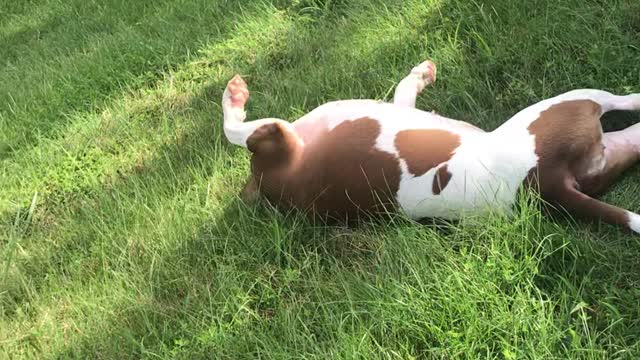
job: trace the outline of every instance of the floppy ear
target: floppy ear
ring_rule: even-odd
[[[286,148],[286,143],[284,137],[283,131],[278,123],[270,123],[262,125],[258,128],[248,137],[246,142],[248,150],[254,153],[266,154],[276,152],[281,148]]]
[[[252,161],[254,168],[263,171],[275,168],[288,163],[293,160],[294,154],[301,148],[300,140],[297,135],[290,130],[286,128],[287,124],[277,123],[267,123],[256,129],[247,139],[247,147],[252,153]]]

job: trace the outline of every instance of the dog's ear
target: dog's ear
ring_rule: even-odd
[[[256,129],[248,138],[246,142],[248,150],[254,153],[266,154],[276,152],[282,148],[286,147],[283,131],[278,123],[269,123],[271,124],[266,124]]]
[[[256,129],[247,139],[247,149],[253,153],[268,152],[273,148],[278,146],[279,143],[284,142],[282,131],[279,124],[275,123],[263,125]]]
[[[299,142],[295,134],[283,128],[283,125],[278,123],[270,123],[262,126],[255,130],[253,134],[247,139],[247,149],[253,153],[252,160],[253,166],[262,170],[273,169],[287,163],[292,160],[292,156],[295,152]]]

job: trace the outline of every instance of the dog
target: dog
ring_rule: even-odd
[[[345,100],[325,103],[292,123],[274,117],[246,122],[244,107],[250,95],[246,84],[238,74],[229,81],[223,95],[224,134],[230,143],[247,148],[251,153],[251,177],[243,192],[247,197],[262,196],[278,207],[299,209],[313,216],[345,220],[389,212],[391,208],[398,209],[412,219],[436,218],[455,220],[467,215],[483,215],[489,212],[511,214],[521,189],[534,187],[546,202],[560,206],[575,215],[597,219],[640,233],[640,215],[603,202],[593,197],[607,189],[620,174],[640,159],[640,123],[618,132],[603,132],[600,117],[610,110],[640,110],[640,94],[618,96],[605,91],[590,89],[573,90],[539,102],[520,111],[494,131],[488,132],[467,123],[415,108],[416,97],[427,86],[435,83],[437,68],[431,60],[418,65],[397,85],[392,103],[373,100]]]

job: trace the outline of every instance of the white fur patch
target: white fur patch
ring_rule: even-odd
[[[636,214],[632,212],[628,212],[629,220],[629,226],[634,232],[639,233],[640,233],[640,215]]]

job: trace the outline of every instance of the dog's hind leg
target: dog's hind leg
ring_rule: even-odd
[[[436,65],[431,61],[424,61],[424,62],[416,66],[411,70],[410,74],[400,81],[396,88],[394,96],[394,104],[407,106],[411,107],[415,107],[416,97],[426,86],[435,82],[436,78]]]
[[[620,131],[604,133],[602,143],[604,145],[605,165],[603,169],[597,173],[578,180],[582,192],[592,195],[597,195],[603,192],[626,170],[633,165],[640,161],[640,124],[637,124]]]
[[[602,193],[627,169],[640,160],[640,123],[620,131],[604,133],[602,137],[602,145],[604,149],[604,167],[596,173],[578,177],[578,181],[581,191],[587,194],[594,195]],[[614,110],[629,111],[640,110],[640,94],[616,95],[600,90],[583,89],[568,92],[559,96],[563,100],[585,99],[593,101],[600,106],[602,114]]]
[[[602,109],[602,114],[613,110],[633,111],[636,110],[640,110],[640,93],[636,94],[622,95],[615,95],[606,91],[591,89],[580,89],[567,92],[549,100],[554,103],[563,101],[580,100],[590,100],[600,105]]]
[[[574,178],[567,176],[564,180],[554,191],[553,195],[554,201],[572,213],[594,219],[599,219],[610,224],[622,226],[628,228],[636,233],[640,234],[640,215],[606,203],[591,197],[583,193],[576,189],[577,184]]]

